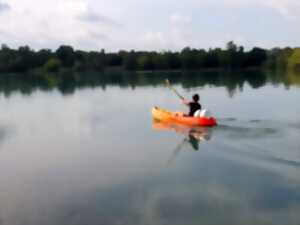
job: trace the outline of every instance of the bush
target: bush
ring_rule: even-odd
[[[46,63],[44,66],[45,71],[50,72],[58,72],[61,67],[61,63],[59,59],[55,58],[50,58]]]
[[[288,59],[288,65],[289,69],[293,69],[299,71],[300,71],[300,48],[296,48],[298,49],[294,49],[292,54]]]

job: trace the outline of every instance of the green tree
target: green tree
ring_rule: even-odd
[[[56,55],[57,57],[61,62],[64,67],[72,67],[75,61],[75,54],[73,48],[70,46],[62,45],[64,46],[60,46],[56,51]]]
[[[180,54],[178,53],[171,52],[167,52],[163,55],[165,55],[168,66],[169,69],[174,70],[180,69],[182,65],[180,57]]]
[[[124,68],[128,70],[136,70],[137,68],[137,54],[133,50],[128,53],[124,54],[123,55]]]
[[[20,72],[25,72],[36,67],[37,65],[35,59],[35,52],[32,50],[27,46],[22,46],[17,50],[13,65],[15,71]]]
[[[137,62],[137,68],[140,70],[153,70],[155,67],[154,66],[152,54],[146,54],[144,53],[139,56],[138,55]]]
[[[246,54],[245,65],[247,67],[257,67],[261,66],[265,63],[267,58],[267,54],[266,50],[260,48],[254,47],[251,51]]]
[[[61,66],[61,61],[59,59],[55,58],[50,58],[44,66],[45,71],[50,72],[58,72]]]
[[[197,68],[198,65],[197,60],[197,50],[189,48],[190,47],[185,47],[181,52],[181,59],[182,65],[184,69],[193,69]]]
[[[293,50],[293,52],[288,59],[288,68],[294,70],[300,71],[300,48],[297,48]]]
[[[13,69],[13,64],[15,59],[15,55],[16,55],[14,50],[10,49],[7,45],[3,44],[1,47],[0,54],[0,72],[11,72]]]

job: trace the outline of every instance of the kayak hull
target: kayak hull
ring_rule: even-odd
[[[175,123],[182,124],[190,126],[215,126],[218,124],[217,123],[216,119],[212,117],[208,118],[204,117],[194,117],[184,116],[183,113],[179,113],[171,112],[167,110],[157,107],[153,107],[152,110],[152,115],[154,119],[165,122],[171,123]]]

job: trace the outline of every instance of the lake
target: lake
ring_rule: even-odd
[[[62,78],[54,75],[39,76],[0,75],[0,225],[67,225],[97,224],[185,225],[199,224],[264,225],[299,225],[300,197],[300,76],[293,74],[285,75],[273,72],[241,72],[147,73],[66,75]],[[174,87],[183,95],[189,98],[195,93],[200,93],[202,106],[210,110],[218,120],[219,126],[212,128],[200,128],[196,132],[198,139],[179,127],[163,127],[152,121],[151,108],[156,105],[172,110],[188,111],[178,98],[164,84],[164,78],[169,78]]]

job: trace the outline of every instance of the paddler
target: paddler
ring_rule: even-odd
[[[195,112],[199,110],[201,110],[202,107],[201,106],[199,102],[199,100],[200,98],[198,94],[194,94],[192,98],[193,100],[194,101],[189,101],[185,99],[182,100],[183,104],[187,105],[189,108],[189,113],[185,116],[194,116]]]

